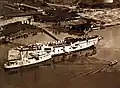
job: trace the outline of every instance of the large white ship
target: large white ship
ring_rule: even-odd
[[[48,42],[47,44],[43,44],[39,43],[31,44],[24,46],[22,46],[9,50],[8,59],[8,63],[7,61],[4,65],[5,68],[13,68],[20,67],[24,66],[38,63],[48,60],[52,58],[52,56],[60,54],[68,53],[81,50],[92,46],[97,44],[97,42],[103,37],[100,37],[96,35],[94,36],[84,37],[78,38],[74,38],[68,37],[63,40],[54,42]]]
[[[73,38],[69,37],[66,38],[62,41],[60,41],[52,43],[47,43],[47,45],[42,45],[42,48],[40,48],[44,51],[52,53],[50,54],[52,55],[56,55],[66,53],[68,53],[81,50],[92,46],[97,44],[97,42],[103,37],[100,37],[96,35],[94,36],[90,36],[86,38],[86,37],[77,38]]]

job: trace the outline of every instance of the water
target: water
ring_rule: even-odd
[[[96,75],[91,75],[80,77],[79,76],[75,78],[72,80],[71,76],[69,74],[70,72],[70,68],[65,68],[61,70],[61,68],[56,68],[58,69],[53,71],[60,73],[58,72],[63,73],[67,71],[67,73],[65,73],[69,75],[60,75],[59,75],[52,71],[52,69],[49,67],[38,67],[40,68],[34,67],[36,68],[25,68],[21,69],[17,72],[11,73],[13,72],[5,72],[1,70],[0,73],[1,78],[0,79],[0,83],[1,87],[0,88],[41,88],[39,87],[46,88],[64,88],[81,88],[79,87],[88,88],[108,88],[106,87],[113,88],[119,88],[120,84],[120,77],[119,79],[120,73],[113,72],[111,73],[104,73],[106,72],[95,74]],[[81,72],[84,70],[80,70],[76,72]],[[71,69],[71,71],[73,70],[73,73],[75,69],[72,69]]]
[[[119,40],[120,36],[120,29],[119,31],[120,27],[120,26],[116,26],[112,27],[109,27],[103,30],[91,32],[91,34],[95,34],[100,35],[104,37],[104,39],[99,42],[97,46],[97,49],[98,53],[94,56],[97,58],[101,59],[102,60],[106,60],[110,61],[111,60],[115,60],[115,59],[119,61],[120,61],[120,54],[119,56],[120,52],[120,40],[119,42],[120,38]]]

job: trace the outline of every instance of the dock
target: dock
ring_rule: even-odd
[[[59,40],[54,34],[49,31],[48,30],[50,29],[46,28],[46,25],[41,25],[41,23],[35,22],[31,22],[31,26],[32,25],[42,29],[45,33],[57,41]]]

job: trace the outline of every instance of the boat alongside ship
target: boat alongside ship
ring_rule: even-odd
[[[47,44],[37,43],[33,44],[29,44],[24,46],[17,47],[10,50],[9,49],[8,57],[8,61],[4,64],[4,68],[14,68],[26,66],[38,63],[41,63],[45,61],[50,60],[53,56],[71,52],[78,51],[88,48],[97,44],[98,42],[102,37],[95,35],[93,36],[89,36],[85,37],[77,38],[68,37],[63,40],[58,41],[54,42],[48,42]]]

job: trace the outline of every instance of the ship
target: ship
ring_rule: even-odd
[[[79,51],[90,47],[95,45],[99,42],[98,41],[102,39],[102,37],[97,35],[92,36],[82,37],[76,38],[68,37],[63,40],[58,41],[54,42],[47,42],[46,44],[40,43],[30,44],[23,46],[17,47],[10,50],[9,49],[8,60],[4,65],[4,68],[13,68],[25,66],[34,64],[39,63],[41,63],[47,60],[50,60],[53,56],[58,55],[59,55],[67,53]]]
[[[43,51],[50,52],[52,56],[53,55],[54,56],[55,55],[67,53],[73,52],[81,50],[88,48],[97,44],[100,39],[102,39],[101,35],[100,37],[96,35],[93,36],[91,36],[85,37],[87,36],[83,37],[77,38],[68,37],[63,40],[50,43],[48,41],[47,45],[42,45],[42,48],[41,48]]]

